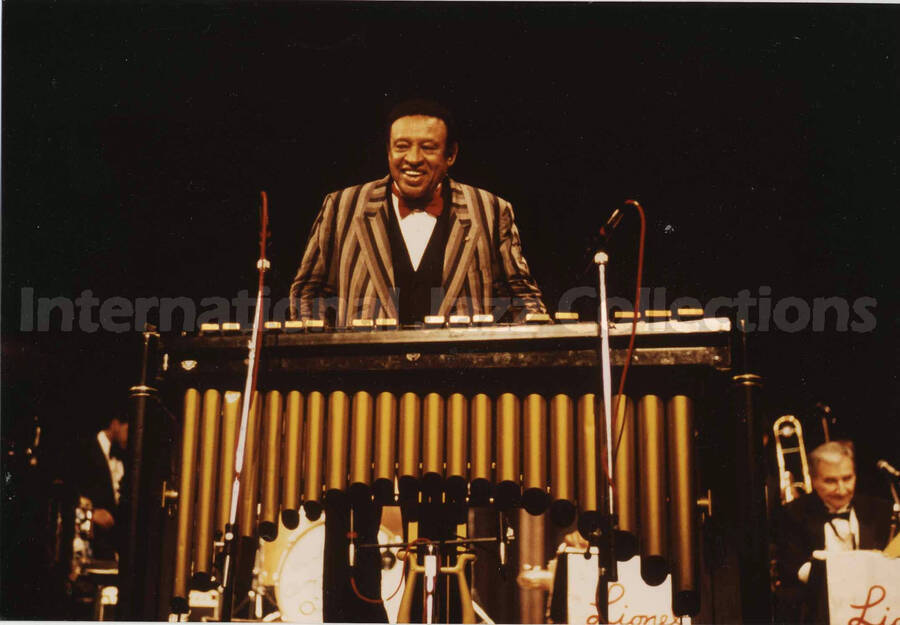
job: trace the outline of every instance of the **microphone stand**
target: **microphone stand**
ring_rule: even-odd
[[[601,249],[593,258],[598,270],[598,297],[599,301],[598,328],[598,360],[602,385],[603,401],[603,428],[595,427],[595,436],[597,455],[597,474],[600,485],[606,482],[606,504],[604,512],[598,510],[599,518],[598,527],[593,532],[590,542],[598,547],[598,584],[596,598],[599,622],[608,622],[608,601],[607,590],[608,582],[617,581],[617,572],[614,539],[616,520],[613,507],[613,493],[612,489],[613,463],[609,447],[612,443],[612,390],[607,291],[606,290],[606,266],[610,256]],[[605,457],[606,467],[602,466]]]
[[[891,490],[893,501],[892,518],[890,527],[888,543],[890,544],[897,534],[898,528],[900,528],[900,495],[898,495],[898,491],[894,479],[888,483]]]
[[[236,574],[234,567],[236,540],[238,532],[237,515],[241,473],[243,468],[246,442],[248,417],[257,380],[262,330],[264,283],[264,275],[270,264],[266,257],[266,241],[268,233],[268,210],[266,193],[261,191],[261,206],[260,257],[257,263],[259,273],[258,290],[252,335],[249,343],[248,370],[242,401],[238,442],[235,452],[235,472],[233,477],[229,521],[225,526],[224,545],[224,561],[222,569],[222,581],[220,585],[220,619],[224,622],[231,621],[235,578]]]

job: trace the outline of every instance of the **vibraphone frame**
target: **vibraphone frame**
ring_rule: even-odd
[[[337,389],[355,390],[373,388],[397,392],[410,386],[398,377],[429,373],[432,392],[449,394],[475,382],[496,396],[511,374],[533,394],[550,397],[563,381],[570,395],[586,396],[596,390],[596,323],[580,323],[549,326],[503,326],[404,330],[289,333],[284,331],[265,334],[260,373],[260,389],[295,388],[298,375],[305,378],[304,386],[319,388],[324,394]],[[639,323],[639,338],[629,379],[629,395],[638,396],[652,385],[656,397],[703,397],[710,385],[722,388],[722,378],[732,367],[732,335],[728,319],[703,319],[689,322]],[[200,336],[166,337],[159,377],[165,379],[164,401],[172,406],[180,404],[184,388],[239,388],[244,373],[247,335],[214,333]],[[611,329],[613,367],[622,367],[630,324],[621,324]],[[639,411],[661,425],[661,406],[641,399]],[[620,412],[635,410],[631,402],[621,402]],[[147,599],[140,602],[147,614]]]

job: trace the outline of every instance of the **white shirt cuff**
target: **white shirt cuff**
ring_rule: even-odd
[[[803,583],[807,583],[810,575],[812,564],[810,561],[807,561],[798,569],[797,576],[799,580]]]

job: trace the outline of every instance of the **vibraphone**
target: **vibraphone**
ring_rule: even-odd
[[[518,506],[535,515],[547,512],[556,525],[567,526],[576,520],[584,535],[592,530],[604,505],[595,441],[598,426],[597,324],[500,325],[379,330],[376,326],[326,333],[317,324],[268,324],[262,349],[258,393],[251,403],[238,522],[242,537],[274,540],[279,524],[296,528],[302,509],[311,520],[318,517],[329,498],[372,499],[385,505],[428,499],[507,509]],[[699,608],[696,464],[694,450],[697,404],[731,363],[730,324],[726,318],[639,323],[626,396],[614,401],[615,495],[620,560],[640,552],[644,578],[657,584],[672,572],[675,612],[695,614]],[[246,369],[247,334],[224,327],[208,328],[198,336],[165,339],[166,394],[180,397],[182,412],[172,604],[176,612],[185,612],[190,588],[208,589],[216,577],[213,543],[222,536],[228,519],[242,384]],[[611,327],[612,366],[623,365],[631,323]]]

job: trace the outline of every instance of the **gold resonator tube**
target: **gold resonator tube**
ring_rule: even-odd
[[[323,509],[322,502],[323,467],[325,443],[325,398],[321,392],[313,391],[308,394],[306,433],[304,442],[303,505],[306,516],[309,520],[314,521],[318,519]]]
[[[614,481],[614,509],[618,519],[618,532],[616,536],[616,550],[620,559],[627,560],[637,554],[639,536],[637,505],[638,497],[637,478],[636,438],[633,400],[623,395],[614,395],[612,398],[613,414],[612,442],[610,447],[615,450]]]
[[[485,505],[490,497],[493,480],[492,463],[492,432],[491,401],[487,394],[476,394],[471,401],[471,460],[470,483],[470,504],[475,505]]]
[[[282,437],[282,397],[279,391],[269,391],[265,397],[265,412],[263,422],[264,436],[263,440],[262,475],[262,502],[259,529],[259,536],[268,542],[276,538],[278,530],[280,479],[279,475]]]
[[[445,487],[449,501],[456,502],[465,502],[468,479],[468,451],[469,445],[467,403],[465,396],[460,393],[452,393],[447,400],[447,463]]]
[[[174,613],[188,613],[188,579],[191,567],[191,555],[196,469],[196,461],[200,406],[200,395],[198,390],[191,388],[185,393],[183,409],[183,422],[177,522],[175,565],[171,606]]]
[[[368,392],[360,391],[354,394],[352,406],[352,428],[350,448],[350,478],[349,495],[351,500],[360,502],[368,499],[371,493],[372,477],[372,455],[374,412],[372,396]]]
[[[693,440],[694,430],[694,410],[692,400],[685,395],[677,395],[670,398],[667,405],[668,465],[670,500],[670,531],[672,550],[671,566],[672,580],[673,611],[676,615],[698,614],[700,606],[697,551],[697,525],[696,516],[697,497],[695,481],[695,461]]]
[[[238,531],[241,537],[254,538],[256,535],[257,509],[259,485],[259,454],[261,398],[258,391],[254,391],[250,407],[247,425],[243,467],[239,495]]]
[[[641,499],[641,577],[650,585],[658,585],[663,582],[668,574],[668,548],[666,526],[666,461],[664,411],[662,400],[653,394],[642,397],[638,405],[639,445],[640,462],[642,466],[640,487]]]
[[[595,394],[586,394],[578,398],[576,424],[578,446],[578,528],[583,537],[587,538],[596,527],[599,519],[598,477],[597,466],[596,431],[597,425],[595,399]]]
[[[395,456],[397,445],[397,402],[393,394],[386,392],[382,392],[376,397],[375,414],[375,436],[373,489],[375,501],[383,505],[392,503],[394,499]]]
[[[282,505],[281,516],[282,522],[287,529],[294,529],[299,526],[301,460],[303,429],[303,395],[297,391],[292,391],[287,394],[285,405],[284,430],[284,443],[282,467]]]
[[[538,394],[528,394],[524,400],[522,420],[523,448],[523,482],[522,505],[531,515],[538,515],[546,511],[550,503],[547,488],[547,411],[545,398]]]
[[[418,396],[413,393],[405,393],[401,396],[399,409],[398,478],[400,501],[417,501],[420,485],[420,443],[422,424],[422,418]]]
[[[511,393],[503,393],[497,398],[496,480],[495,503],[500,510],[508,509],[519,502],[521,494],[519,481],[520,477],[520,447],[519,443],[520,421],[520,409],[518,397]]]
[[[423,495],[433,500],[439,500],[444,480],[444,429],[445,418],[443,398],[437,393],[428,393],[425,397],[423,403],[422,462],[423,473],[421,483]]]
[[[349,398],[344,391],[332,391],[328,399],[328,413],[326,425],[325,486],[325,499],[326,503],[332,498],[343,497],[346,492],[347,484],[349,440],[350,414]]]
[[[233,482],[235,467],[235,455],[238,439],[238,423],[241,406],[241,393],[234,391],[225,391],[224,398],[221,433],[219,478],[218,483],[218,494],[216,508],[216,517],[215,534],[218,541],[224,537],[226,526],[230,519]]]
[[[202,590],[208,590],[211,582],[213,552],[213,536],[215,493],[215,473],[217,462],[220,406],[220,392],[209,388],[203,395],[201,412],[200,437],[200,449],[194,549],[194,571],[192,581],[192,587]]]
[[[551,439],[551,465],[550,486],[552,502],[550,509],[550,517],[557,526],[569,526],[575,519],[576,510],[575,457],[575,426],[573,416],[572,401],[567,395],[559,394],[552,397],[550,405]]]

